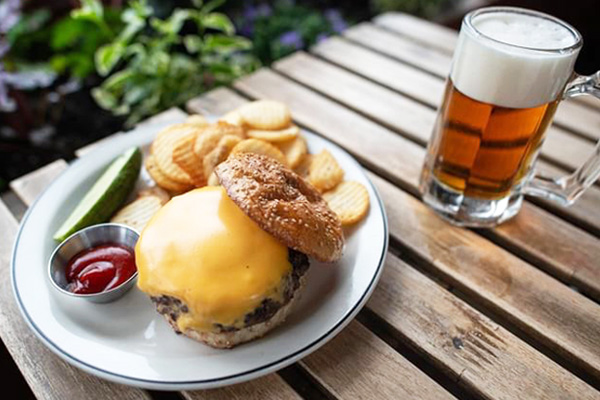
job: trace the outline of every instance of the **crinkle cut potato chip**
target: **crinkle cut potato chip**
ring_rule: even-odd
[[[310,183],[322,192],[332,189],[342,181],[344,175],[344,171],[339,165],[331,153],[327,150],[323,150],[318,154],[313,157],[310,165],[308,178]]]
[[[261,154],[272,158],[287,166],[287,161],[284,155],[278,148],[267,142],[258,139],[254,139],[250,138],[242,141],[235,146],[230,154],[241,153],[250,153]]]
[[[177,182],[172,180],[161,171],[155,160],[155,156],[151,154],[146,158],[145,165],[146,170],[158,186],[172,193],[179,194],[191,189],[192,185],[185,184]]]
[[[203,116],[199,114],[195,114],[188,116],[185,121],[185,123],[190,124],[201,126],[205,126],[209,124],[208,120]]]
[[[259,100],[244,105],[239,108],[239,111],[245,124],[254,129],[273,130],[283,129],[291,124],[291,114],[289,108],[283,103],[271,100]]]
[[[173,162],[189,175],[192,181],[195,186],[203,186],[207,183],[203,173],[201,160],[197,156],[193,150],[198,135],[202,131],[195,131],[179,138],[174,145],[172,156]]]
[[[301,160],[298,165],[294,168],[294,172],[295,172],[300,176],[306,179],[308,178],[309,170],[311,164],[314,157],[313,153],[312,155],[307,153]]]
[[[353,181],[345,181],[336,186],[334,189],[324,193],[323,197],[333,211],[337,214],[341,221],[342,225],[350,225],[356,223],[366,216],[369,208],[369,195],[367,190],[361,183]]]
[[[179,183],[189,185],[193,184],[191,176],[173,161],[173,151],[176,145],[181,138],[195,133],[198,127],[190,124],[176,124],[164,129],[158,133],[151,147],[151,152],[155,159],[155,162],[162,172],[170,179]]]
[[[135,200],[119,210],[111,219],[111,222],[116,223],[120,223],[131,227],[139,232],[143,229],[152,217],[163,205],[161,198],[154,195],[140,196]]]
[[[308,152],[306,141],[300,134],[292,140],[276,144],[276,147],[278,147],[286,157],[289,167],[293,169],[297,167],[301,164],[303,160],[306,156]]]
[[[203,173],[205,177],[210,177],[215,167],[222,162],[227,159],[232,150],[241,140],[238,136],[232,135],[224,135],[219,141],[216,147],[212,150],[204,157],[203,162]]]
[[[282,129],[274,130],[247,129],[247,133],[248,137],[254,138],[276,143],[290,141],[298,136],[300,131],[298,127],[294,125],[289,125],[291,126]]]
[[[224,114],[220,119],[219,117],[219,121],[223,121],[233,125],[243,127],[244,123],[241,113],[237,109]]]
[[[157,186],[156,186],[141,190],[138,195],[138,197],[150,196],[154,196],[160,199],[162,205],[166,204],[170,199],[171,197],[168,192]]]

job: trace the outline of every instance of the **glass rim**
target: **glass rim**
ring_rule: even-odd
[[[476,35],[490,41],[509,47],[549,54],[569,54],[574,52],[581,48],[583,43],[582,35],[571,25],[551,15],[541,12],[518,7],[504,7],[485,7],[469,12],[463,19],[463,26]],[[520,14],[545,19],[553,22],[567,29],[573,36],[576,40],[575,43],[569,46],[553,48],[543,48],[519,45],[505,42],[494,38],[478,30],[473,24],[473,20],[479,16],[492,13],[505,13]]]

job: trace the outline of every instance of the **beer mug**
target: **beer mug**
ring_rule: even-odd
[[[477,10],[466,15],[463,20],[442,104],[439,110],[420,179],[420,189],[424,202],[449,221],[461,226],[490,227],[507,220],[518,212],[525,194],[544,197],[565,205],[571,205],[600,175],[600,143],[596,148],[594,154],[573,174],[558,179],[535,174],[534,167],[547,128],[561,99],[588,94],[600,98],[600,71],[591,76],[580,76],[573,73],[574,64],[582,45],[582,38],[578,31],[563,21],[542,13],[513,7],[491,7]]]

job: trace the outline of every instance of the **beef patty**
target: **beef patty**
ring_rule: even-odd
[[[292,273],[288,275],[284,283],[283,302],[279,302],[269,298],[264,299],[260,305],[252,311],[244,316],[244,328],[266,321],[274,315],[280,308],[284,306],[293,298],[294,294],[300,285],[300,279],[306,272],[309,266],[309,262],[308,258],[304,253],[288,248],[288,259],[292,266]],[[178,328],[176,322],[180,315],[190,312],[188,308],[180,299],[172,296],[163,295],[161,296],[151,296],[151,299],[160,314],[164,315],[177,333],[181,333]],[[224,326],[221,324],[215,324],[215,332],[232,332],[241,329],[233,326]]]

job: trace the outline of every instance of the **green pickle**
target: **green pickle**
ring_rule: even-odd
[[[132,147],[113,161],[106,170],[89,190],[54,235],[55,240],[62,241],[75,232],[89,226],[107,221],[112,215],[124,202],[134,187],[140,172],[142,157],[141,150],[137,147]]]

